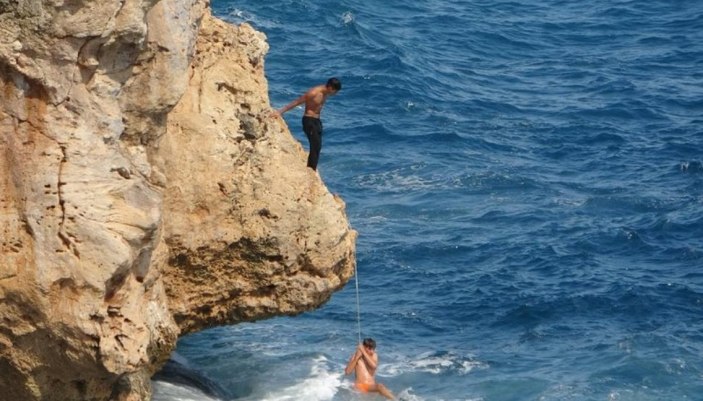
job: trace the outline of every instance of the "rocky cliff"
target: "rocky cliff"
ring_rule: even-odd
[[[213,326],[301,312],[321,305],[353,275],[355,232],[350,229],[341,200],[329,193],[315,172],[306,168],[304,152],[280,119],[271,117],[263,68],[267,44],[264,36],[247,25],[233,26],[211,17],[208,4],[200,0],[48,1],[32,0],[0,1],[0,395],[9,400],[148,400],[151,376],[168,357],[179,335]]]

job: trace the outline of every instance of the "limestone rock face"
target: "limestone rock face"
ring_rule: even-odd
[[[179,335],[211,326],[297,313],[320,306],[353,275],[355,232],[349,228],[342,201],[328,192],[316,173],[305,167],[305,154],[280,118],[271,117],[263,68],[267,44],[264,36],[247,25],[235,27],[211,17],[205,0],[48,1],[26,0],[0,2],[0,395],[13,400],[149,400],[149,378],[168,357]]]

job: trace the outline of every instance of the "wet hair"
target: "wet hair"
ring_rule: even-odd
[[[363,341],[363,345],[372,349],[375,349],[376,347],[376,341],[371,338],[365,338]]]
[[[342,86],[341,81],[337,78],[331,78],[327,81],[326,86],[330,88],[331,88],[336,91],[337,91],[341,90]]]

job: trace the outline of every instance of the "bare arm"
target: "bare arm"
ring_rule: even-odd
[[[287,105],[282,108],[278,110],[278,114],[281,115],[293,108],[305,102],[307,94],[304,94]]]
[[[366,351],[363,346],[359,346],[358,350],[363,358],[367,366],[372,372],[376,370],[378,363],[377,355],[376,357],[374,354],[374,357],[370,356]]]
[[[354,372],[355,367],[359,360],[362,356],[360,352],[357,350],[353,356],[350,359],[345,370],[345,374],[348,375]]]

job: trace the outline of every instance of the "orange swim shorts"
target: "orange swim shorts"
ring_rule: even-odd
[[[364,383],[356,383],[355,385],[358,390],[364,393],[368,393],[371,389],[373,385],[372,384]]]

